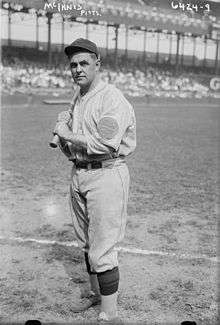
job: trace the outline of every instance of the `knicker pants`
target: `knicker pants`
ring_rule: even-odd
[[[122,160],[116,160],[112,162],[105,161],[103,168],[87,170],[85,169],[77,169],[73,167],[71,176],[72,180],[70,187],[70,206],[74,229],[80,247],[88,253],[89,261],[92,272],[102,272],[113,269],[118,264],[117,253],[114,249],[115,245],[123,239],[125,231],[127,212],[127,207],[130,177],[126,163]]]

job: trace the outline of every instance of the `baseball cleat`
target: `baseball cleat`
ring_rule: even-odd
[[[75,313],[79,313],[84,311],[88,309],[93,306],[99,305],[101,302],[101,297],[98,295],[90,295],[90,296],[82,298],[80,301],[73,306],[70,307],[70,311],[74,312]]]
[[[94,291],[86,289],[87,290],[82,291],[82,293],[80,295],[81,298],[90,298],[90,297],[95,295],[96,296],[100,296],[100,294],[99,293],[95,293]]]

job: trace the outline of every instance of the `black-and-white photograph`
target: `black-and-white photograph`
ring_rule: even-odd
[[[219,321],[218,269],[219,265],[218,247],[219,181],[220,56],[220,0],[1,0],[1,170],[0,225],[0,324],[44,325],[79,324],[217,325]]]

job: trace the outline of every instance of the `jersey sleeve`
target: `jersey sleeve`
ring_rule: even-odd
[[[96,118],[96,125],[95,129],[93,133],[93,138],[88,143],[88,148],[87,150],[88,154],[95,153],[114,153],[118,150],[123,137],[127,129],[131,124],[132,111],[133,109],[129,102],[125,98],[121,92],[121,91],[115,88],[111,88],[103,97],[102,105],[99,113],[98,118]]]

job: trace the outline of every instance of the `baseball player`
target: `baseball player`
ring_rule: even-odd
[[[59,136],[61,150],[73,163],[70,190],[70,206],[75,233],[80,247],[83,249],[91,286],[91,291],[79,301],[79,304],[72,306],[72,311],[80,312],[96,304],[101,303],[99,320],[111,321],[117,318],[117,296],[119,284],[119,273],[117,253],[114,249],[117,243],[122,240],[125,231],[129,185],[129,172],[125,160],[127,156],[133,152],[136,146],[136,125],[134,111],[131,105],[117,88],[112,85],[103,82],[100,78],[100,57],[96,44],[86,39],[79,38],[65,48],[65,53],[69,59],[72,76],[75,82],[80,88],[73,113],[65,111],[59,115],[54,134]]]

